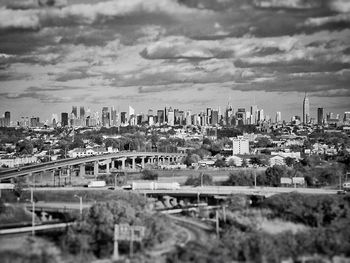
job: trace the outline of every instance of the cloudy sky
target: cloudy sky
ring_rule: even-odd
[[[121,111],[126,111],[131,104],[137,112],[145,112],[150,108],[155,110],[166,105],[195,112],[211,107],[224,109],[229,100],[235,109],[256,104],[271,116],[281,110],[283,119],[289,119],[291,115],[301,115],[302,101],[305,91],[309,94],[313,118],[318,107],[324,107],[326,111],[342,113],[350,108],[350,0],[116,0],[112,1],[78,0],[0,0],[0,114],[9,109],[15,119],[21,116],[38,116],[47,120],[53,113],[70,112],[72,105],[81,105],[100,111],[103,106],[114,106]]]

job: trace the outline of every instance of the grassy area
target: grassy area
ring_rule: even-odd
[[[147,200],[143,197],[130,192],[119,190],[114,191],[112,190],[108,191],[100,189],[78,190],[72,190],[58,189],[53,191],[45,190],[39,188],[34,190],[34,197],[36,201],[55,202],[78,202],[79,200],[74,195],[82,196],[84,202],[98,202],[114,200],[127,200],[130,202],[136,201],[140,201],[145,204]],[[2,195],[2,200],[8,202],[13,201],[13,193],[9,192]],[[25,190],[22,194],[20,201],[22,202],[26,200],[30,199],[30,190]]]
[[[2,207],[0,214],[0,225],[10,224],[21,223],[31,222],[32,218],[32,214],[25,209],[22,205],[3,204]]]

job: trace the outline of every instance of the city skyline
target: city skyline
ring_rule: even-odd
[[[296,117],[300,118],[301,123],[309,123],[311,119],[319,123],[319,114],[320,106],[319,104],[315,110],[316,104],[310,112],[310,100],[306,92],[302,102],[300,114],[290,116],[286,117],[282,111],[268,112],[264,111],[263,105],[252,105],[245,107],[236,107],[228,101],[225,105],[207,105],[197,111],[193,111],[192,109],[188,109],[177,107],[173,105],[163,105],[150,107],[146,110],[135,110],[130,104],[125,108],[121,109],[118,107],[111,105],[100,106],[100,108],[91,108],[86,105],[75,105],[71,106],[71,109],[65,109],[61,112],[57,113],[58,112],[46,113],[50,118],[42,118],[42,114],[28,114],[15,118],[16,114],[11,113],[11,122],[17,122],[24,118],[39,118],[41,122],[46,122],[50,123],[54,119],[57,121],[62,121],[62,118],[70,118],[73,114],[75,118],[79,118],[82,116],[91,116],[97,114],[103,123],[103,117],[105,111],[109,118],[112,122],[115,118],[115,114],[119,114],[119,119],[121,113],[126,113],[127,118],[131,115],[150,115],[157,116],[157,111],[162,110],[165,108],[170,108],[178,110],[185,113],[196,114],[205,113],[208,109],[221,111],[221,116],[225,116],[225,110],[229,107],[233,110],[233,114],[242,109],[249,114],[254,115],[253,112],[256,112],[254,118],[258,118],[258,114],[263,114],[263,119],[269,118],[273,122],[285,121],[288,122],[292,120]],[[327,108],[322,107],[323,117],[329,114],[340,117],[350,111],[348,110],[340,113],[327,110]],[[61,115],[63,114],[68,116],[63,117]],[[6,114],[2,114],[3,119]]]
[[[87,105],[92,109],[100,111],[102,106],[113,106],[125,110],[130,104],[139,112],[147,112],[149,108],[156,109],[165,105],[197,112],[208,106],[213,107],[226,105],[229,96],[234,108],[247,108],[254,104],[259,105],[273,118],[277,111],[282,112],[282,119],[288,120],[295,115],[302,116],[302,99],[306,91],[310,99],[310,116],[316,119],[318,107],[322,107],[327,112],[343,113],[349,110],[350,56],[350,34],[349,21],[350,3],[345,0],[310,1],[290,0],[286,1],[264,0],[247,1],[203,0],[184,1],[166,0],[152,0],[145,2],[138,0],[100,1],[70,0],[43,1],[30,0],[20,1],[0,0],[0,37],[7,41],[0,41],[0,112],[11,111],[13,120],[24,116],[39,116],[43,119],[50,119],[51,114],[63,112],[72,105]]]

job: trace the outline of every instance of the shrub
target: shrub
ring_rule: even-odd
[[[146,180],[158,180],[158,173],[154,172],[156,171],[147,170],[143,170],[142,173],[141,179]]]

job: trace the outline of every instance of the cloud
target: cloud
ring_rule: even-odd
[[[12,28],[37,30],[40,26],[40,20],[38,14],[38,12],[33,10],[12,10],[4,8],[0,8],[0,29],[7,29]]]
[[[343,14],[338,14],[334,16],[320,17],[313,18],[309,18],[305,21],[304,25],[308,26],[317,27],[318,27],[329,24],[340,24],[338,25],[342,24],[340,23],[347,24],[349,28],[350,24],[350,13],[341,13]]]
[[[253,2],[255,6],[262,8],[281,8],[302,9],[308,9],[320,7],[322,5],[322,1],[318,0],[307,0],[309,1],[301,0],[254,0]]]
[[[146,2],[142,0],[121,0],[117,1],[113,1],[99,2],[95,4],[78,4],[66,6],[62,8],[29,9],[27,10],[15,10],[4,8],[0,8],[0,28],[37,29],[42,26],[54,24],[64,24],[68,26],[70,24],[91,24],[100,21],[105,21],[111,18],[128,16],[134,14],[136,16],[140,14],[164,14],[169,16],[188,15],[199,13],[207,14],[207,11],[201,11],[184,6],[175,1],[169,0],[149,0]],[[50,1],[44,1],[48,3]]]
[[[350,12],[350,2],[347,0],[334,0],[329,2],[331,3],[329,4],[332,10],[336,11],[341,13]]]

